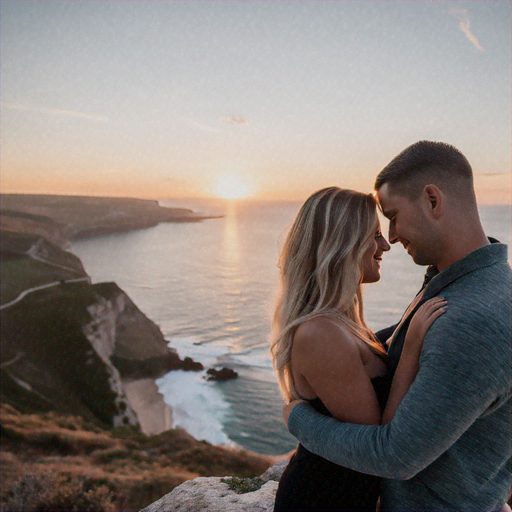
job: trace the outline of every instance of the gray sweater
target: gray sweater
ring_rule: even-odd
[[[510,494],[512,479],[512,422],[511,395],[512,358],[511,305],[512,273],[507,261],[507,246],[497,243],[479,249],[441,272],[428,283],[421,303],[439,294],[448,300],[448,311],[435,321],[425,337],[417,377],[388,426],[371,426],[342,423],[315,412],[309,405],[302,403],[294,408],[288,422],[289,431],[309,450],[340,465],[362,472],[385,477],[381,499],[383,511],[464,511],[487,512],[499,510]],[[395,341],[393,367],[397,366],[409,322],[405,322]]]

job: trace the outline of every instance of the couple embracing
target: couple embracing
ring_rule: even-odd
[[[487,512],[510,510],[506,504],[512,485],[511,446],[512,433],[511,386],[511,302],[512,272],[507,260],[507,246],[486,237],[478,215],[471,165],[455,147],[439,142],[421,141],[405,149],[380,172],[375,182],[376,196],[332,187],[315,192],[302,206],[285,241],[280,258],[281,289],[274,317],[271,354],[285,402],[285,422],[300,444],[281,479],[275,501],[275,511],[325,510],[348,511],[436,511]],[[424,283],[397,325],[374,334],[364,321],[361,284],[379,281],[381,257],[390,247],[380,230],[377,208],[389,219],[389,243],[401,242],[416,264],[428,266]]]

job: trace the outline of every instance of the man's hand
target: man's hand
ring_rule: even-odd
[[[288,429],[288,420],[291,413],[293,409],[297,404],[302,403],[307,403],[303,400],[293,400],[283,407],[283,416],[285,425]]]

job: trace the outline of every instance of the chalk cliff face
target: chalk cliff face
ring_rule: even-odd
[[[91,320],[82,327],[83,332],[97,354],[103,362],[109,374],[109,381],[110,387],[116,394],[115,403],[117,412],[113,414],[112,422],[115,427],[125,424],[135,425],[139,423],[137,416],[125,394],[121,380],[121,376],[111,359],[116,351],[116,347],[123,346],[122,333],[118,328],[118,324],[121,324],[120,318],[126,315],[125,308],[126,304],[131,302],[128,296],[114,285],[112,285],[116,293],[107,298],[98,293],[96,302],[87,307]],[[138,314],[133,320],[134,324],[144,330],[144,323],[151,322],[137,309]],[[154,340],[148,339],[148,345]]]
[[[123,388],[121,377],[156,377],[173,369],[181,368],[185,365],[174,350],[169,348],[158,326],[144,315],[127,295],[114,283],[102,283],[94,286],[97,297],[97,301],[86,308],[92,319],[82,327],[84,334],[106,366],[109,373],[111,389],[117,394],[116,402],[119,408],[121,403],[129,403]],[[114,417],[114,425],[137,424],[136,412],[128,405],[121,415]]]

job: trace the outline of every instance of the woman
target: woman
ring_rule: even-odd
[[[365,323],[363,312],[362,284],[380,280],[380,262],[389,245],[381,234],[375,200],[372,195],[332,187],[315,192],[301,208],[286,239],[280,258],[281,289],[274,317],[271,349],[272,359],[285,400],[305,399],[320,412],[346,422],[365,424],[388,423],[415,376],[423,337],[433,321],[445,311],[446,302],[440,298],[431,299],[422,306],[411,321],[402,357],[388,396],[386,351]],[[299,510],[375,511],[380,488],[380,479],[339,466],[308,451],[300,445],[279,482],[274,511]]]

